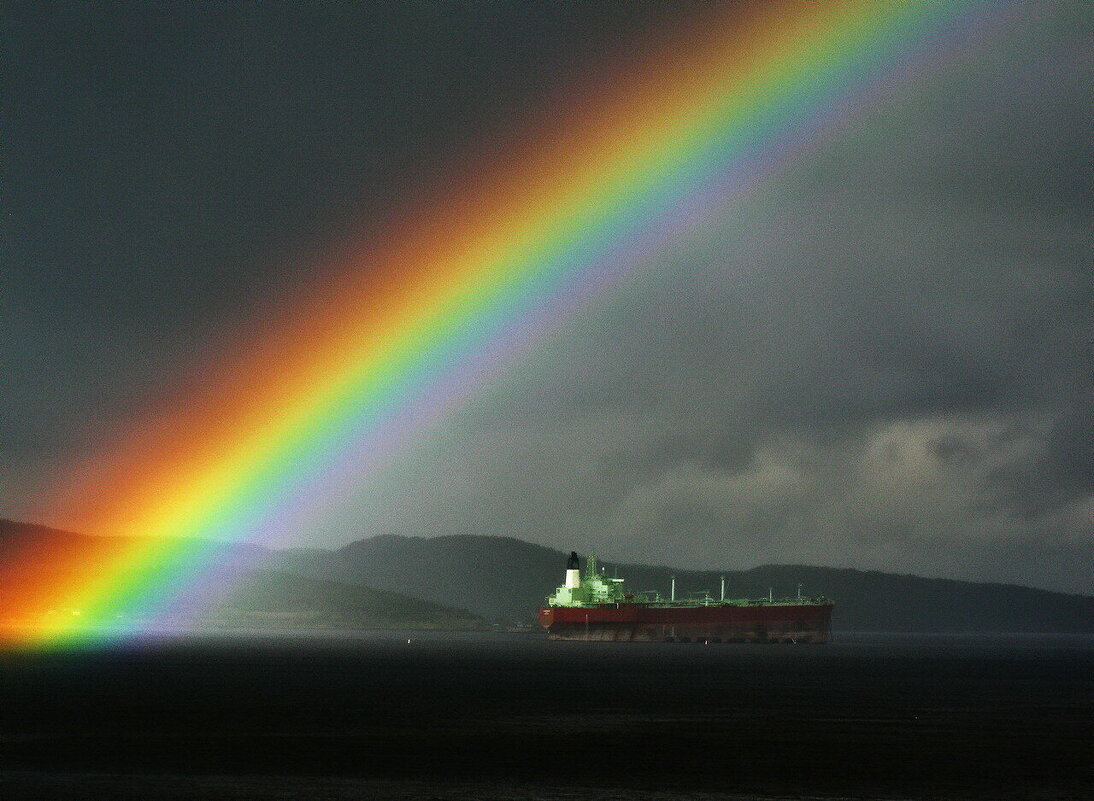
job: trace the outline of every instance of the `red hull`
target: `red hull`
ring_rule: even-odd
[[[550,639],[611,641],[750,642],[825,643],[830,637],[831,604],[730,606],[652,607],[642,604],[621,604],[601,607],[544,607],[539,610],[539,618]]]

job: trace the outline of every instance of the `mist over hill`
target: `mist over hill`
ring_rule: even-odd
[[[202,625],[220,625],[236,627],[310,629],[337,628],[462,630],[484,628],[487,622],[464,609],[454,609],[441,604],[385,590],[306,577],[273,570],[253,570],[244,574],[240,582],[232,586],[229,592],[210,607],[195,615],[193,622]]]

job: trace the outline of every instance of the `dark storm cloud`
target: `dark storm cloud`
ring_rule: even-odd
[[[672,21],[671,9],[583,8],[535,4],[152,4],[18,3],[4,5],[5,149],[4,323],[11,341],[23,343],[13,356],[15,379],[0,401],[43,437],[65,414],[78,424],[89,414],[109,414],[122,423],[156,398],[172,375],[202,364],[284,288],[307,286],[324,249],[352,236],[382,236],[385,217],[471,153],[488,151],[527,123],[528,107],[540,104],[580,67],[627,41],[642,42],[642,28]],[[47,413],[37,413],[44,395],[57,394]]]
[[[716,218],[646,257],[625,282],[582,309],[386,468],[361,478],[308,533],[315,545],[378,532],[508,534],[622,560],[736,568],[764,562],[813,562],[1032,584],[1089,593],[1094,510],[1091,231],[1089,128],[1094,82],[1086,51],[1093,18],[1084,4],[1057,4],[1014,11],[1006,24],[846,123]],[[644,15],[552,5],[253,7],[241,21],[228,9],[143,11],[117,29],[107,13],[86,33],[86,10],[21,11],[7,52],[21,65],[35,52],[44,70],[18,104],[19,154],[58,165],[44,172],[25,159],[16,171],[13,276],[2,303],[19,342],[1,436],[27,460],[5,470],[28,485],[45,470],[30,454],[56,468],[57,453],[91,447],[112,419],[124,419],[180,362],[195,361],[269,289],[299,280],[306,258],[331,231],[381,215],[403,186],[416,186],[478,138],[498,136],[612,42],[640,42],[642,29],[674,22],[663,6],[640,6]],[[91,87],[101,61],[107,87]]]

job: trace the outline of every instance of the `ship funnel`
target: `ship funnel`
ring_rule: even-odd
[[[580,566],[578,554],[575,552],[571,552],[567,564],[565,587],[568,589],[574,589],[579,588],[581,583],[580,576]]]

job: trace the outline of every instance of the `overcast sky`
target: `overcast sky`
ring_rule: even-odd
[[[360,476],[326,506],[302,544],[328,546],[379,533],[506,535],[619,560],[725,569],[777,562],[837,565],[1091,592],[1094,531],[1092,141],[1094,7],[1078,2],[1027,5],[843,124],[689,234],[635,265],[627,281],[574,314],[384,468]],[[701,4],[17,4],[3,7],[4,132],[0,422],[0,516],[54,523],[39,498],[75,462],[102,451],[161,398],[173,379],[229,346],[271,300],[324,279],[314,268],[325,250],[365,231],[406,192],[431,181],[482,143],[501,142],[580,78],[631,57],[703,17]]]

